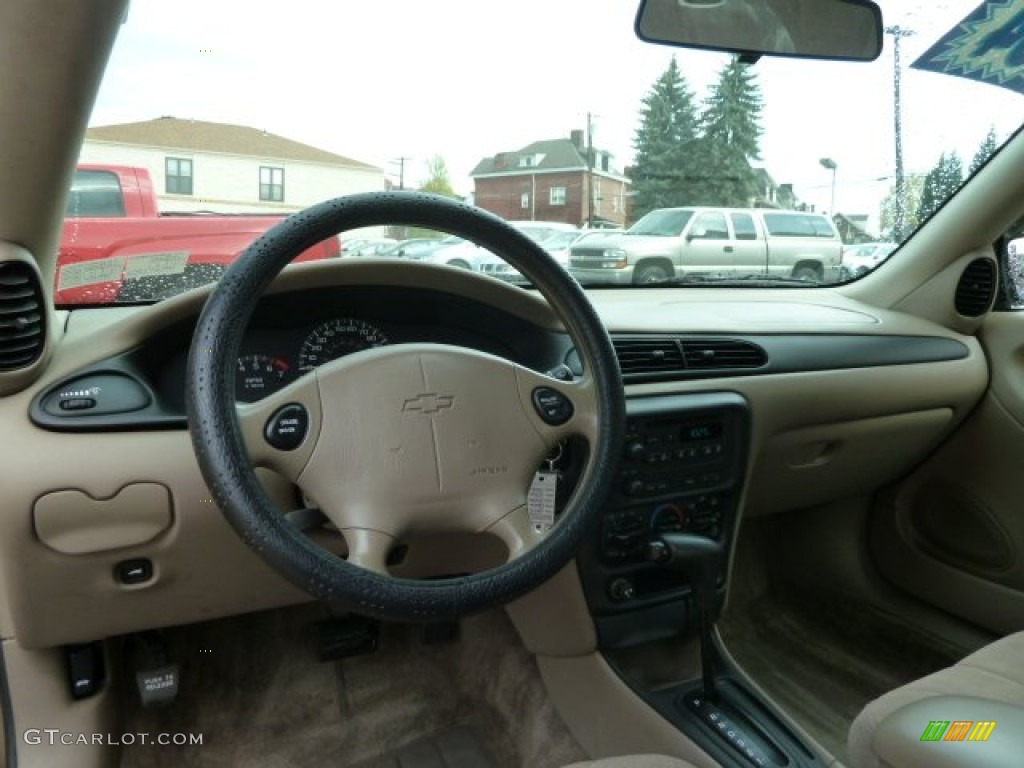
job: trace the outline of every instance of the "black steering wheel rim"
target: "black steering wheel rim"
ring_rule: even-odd
[[[191,439],[203,477],[225,517],[246,544],[287,579],[316,598],[335,603],[362,614],[397,620],[443,620],[477,612],[522,596],[553,576],[574,557],[585,535],[596,530],[604,504],[612,492],[624,435],[625,398],[614,350],[606,330],[577,282],[533,241],[492,214],[442,197],[411,192],[382,192],[349,196],[327,201],[291,216],[254,242],[221,278],[209,297],[198,320],[190,350],[186,382],[186,405]],[[440,580],[413,580],[378,574],[352,564],[313,544],[297,527],[290,525],[262,488],[248,459],[237,416],[233,382],[242,336],[256,304],[279,272],[298,254],[322,240],[348,230],[396,223],[429,228],[458,234],[498,254],[523,273],[545,297],[572,336],[589,375],[593,377],[597,406],[597,437],[589,447],[588,466],[558,522],[540,543],[500,566],[480,573]]]

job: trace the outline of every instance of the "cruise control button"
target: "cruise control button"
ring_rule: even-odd
[[[571,401],[559,391],[545,387],[534,389],[532,395],[533,403],[541,419],[551,426],[558,426],[567,422],[573,417],[574,409]]]
[[[268,421],[265,428],[265,439],[272,447],[285,451],[294,450],[300,446],[304,440],[308,431],[309,423],[309,416],[304,406],[293,403],[282,407],[273,414]]]

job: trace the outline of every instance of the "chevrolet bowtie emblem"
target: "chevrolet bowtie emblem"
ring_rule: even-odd
[[[416,412],[426,414],[432,414],[440,412],[442,410],[449,410],[453,408],[454,402],[454,396],[446,395],[439,395],[435,393],[423,393],[414,398],[405,400],[402,408],[403,412]]]

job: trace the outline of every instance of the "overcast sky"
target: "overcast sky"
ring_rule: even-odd
[[[415,185],[423,175],[426,158],[438,153],[446,159],[458,192],[472,191],[468,172],[483,157],[584,128],[588,111],[594,114],[595,144],[614,153],[619,168],[631,163],[642,98],[675,55],[699,98],[727,59],[719,54],[682,51],[637,42],[632,30],[636,2],[609,0],[518,0],[511,2],[384,0],[273,0],[134,0],[92,118],[93,126],[149,119],[162,115],[250,125],[382,167],[397,181],[397,157],[407,157],[406,184]],[[893,182],[892,46],[889,40],[881,58],[872,65],[762,59],[755,67],[765,97],[763,164],[778,183],[793,183],[800,198],[828,210],[831,174],[818,164],[823,156],[837,162],[837,211],[877,214],[877,202]],[[1024,120],[1024,97],[993,86],[907,68],[904,73],[904,148],[907,173],[927,172],[942,151],[959,150],[966,163],[991,125],[1002,140]],[[893,0],[882,3],[887,22],[916,30],[903,44],[903,61],[908,65],[977,4],[977,0]]]

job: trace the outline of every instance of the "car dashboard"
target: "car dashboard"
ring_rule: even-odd
[[[718,537],[730,546],[743,517],[802,508],[876,490],[908,470],[960,422],[986,389],[988,371],[978,341],[916,317],[871,307],[830,290],[595,289],[587,293],[610,333],[622,368],[628,408],[627,441],[616,493],[579,558],[580,600],[586,600],[603,644],[632,643],[637,625],[657,628],[682,585],[659,577],[634,557],[635,538],[666,527]],[[206,295],[203,289],[151,306],[67,311],[46,378],[0,405],[26,413],[13,438],[32,449],[12,454],[3,473],[12,508],[24,509],[26,517],[4,519],[0,539],[19,639],[29,646],[48,646],[273,607],[309,599],[246,548],[219,514],[199,473],[187,430],[184,393],[189,339]],[[235,385],[239,402],[258,400],[329,360],[383,345],[424,342],[469,347],[560,378],[581,373],[571,340],[540,294],[444,265],[364,261],[289,267],[255,308],[239,351]],[[492,537],[468,535],[435,538],[427,547],[412,541],[395,575],[428,576],[495,566],[504,556]],[[141,392],[132,408],[61,408],[62,399],[89,399],[88,377],[122,376]],[[280,478],[262,477],[271,496],[285,508],[301,506],[300,493]],[[124,562],[149,561],[149,578],[141,583],[124,583]],[[319,541],[342,552],[339,535],[325,531]]]

